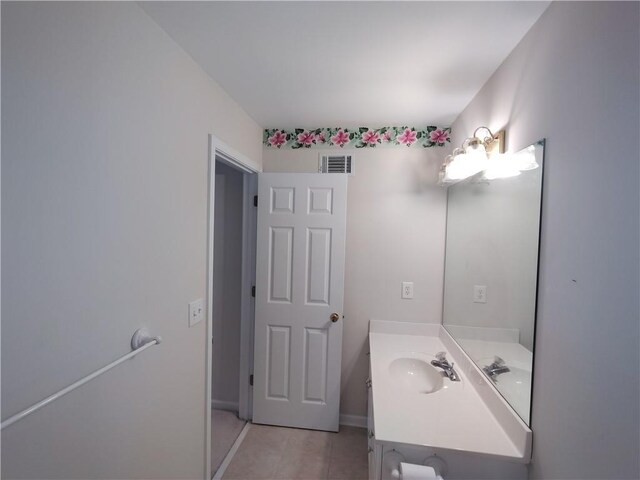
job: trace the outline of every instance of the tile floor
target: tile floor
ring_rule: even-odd
[[[212,409],[212,415],[211,422],[212,426],[211,433],[212,440],[211,444],[212,450],[212,471],[215,472],[222,462],[245,425],[245,421],[238,418],[235,412],[226,411],[224,410]]]
[[[366,480],[368,476],[368,461],[366,429],[340,426],[340,433],[335,433],[259,425],[251,425],[246,437],[223,475],[223,480],[273,480],[277,479],[300,480]]]

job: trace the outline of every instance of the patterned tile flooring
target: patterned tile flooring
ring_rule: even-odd
[[[340,433],[336,433],[259,425],[251,425],[246,437],[223,475],[223,480],[273,480],[277,479],[300,480],[366,480],[368,476],[368,462],[366,430],[361,428],[340,426]]]

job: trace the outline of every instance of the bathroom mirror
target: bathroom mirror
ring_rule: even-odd
[[[447,330],[526,423],[530,424],[530,404],[536,310],[538,259],[544,144],[544,139],[508,157],[507,161],[518,163],[518,175],[505,178],[486,178],[494,175],[481,172],[448,188],[443,323]]]

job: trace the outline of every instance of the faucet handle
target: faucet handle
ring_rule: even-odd
[[[436,355],[435,356],[438,361],[446,361],[446,352],[444,351],[443,351],[436,353]]]

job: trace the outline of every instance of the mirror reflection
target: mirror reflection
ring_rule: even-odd
[[[544,140],[513,155],[519,162],[529,162],[529,167],[515,176],[494,178],[481,172],[448,188],[448,197],[443,324],[458,343],[480,368],[526,423],[530,423],[530,402],[536,306],[538,253]]]

